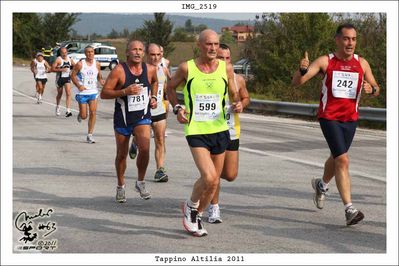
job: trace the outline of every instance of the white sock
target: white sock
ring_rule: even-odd
[[[199,203],[201,202],[197,201],[198,202],[192,202],[191,199],[188,199],[187,201],[187,205],[190,207],[194,208],[198,208],[199,207]]]
[[[218,203],[214,204],[210,204],[212,208],[218,208],[219,207]]]
[[[70,112],[70,108],[67,108],[67,112],[69,113]]]
[[[345,211],[354,205],[350,202],[350,203],[344,205],[345,209]]]
[[[137,180],[137,183],[141,185],[146,183],[144,182],[146,181],[141,181]]]
[[[124,189],[125,188],[125,184],[121,186],[117,185],[117,188],[121,189],[122,187]]]
[[[326,191],[328,188],[328,183],[325,183],[322,178],[320,184],[322,189]]]

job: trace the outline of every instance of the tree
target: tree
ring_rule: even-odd
[[[191,42],[195,41],[195,38],[191,35],[190,35],[186,32],[184,28],[179,27],[174,30],[174,33],[172,38],[171,41],[178,42]]]
[[[135,34],[139,33],[146,43],[155,43],[163,46],[164,50],[165,57],[175,49],[171,43],[171,35],[173,27],[173,23],[169,19],[165,19],[165,13],[154,13],[154,20],[145,20],[143,27]]]
[[[245,56],[250,59],[252,71],[254,75],[253,85],[248,87],[257,93],[265,95],[270,99],[298,102],[318,102],[320,96],[321,78],[314,78],[298,89],[290,89],[291,79],[305,51],[308,51],[310,62],[318,57],[335,51],[334,35],[338,25],[344,22],[350,22],[357,27],[357,45],[356,52],[367,59],[373,71],[375,77],[381,88],[381,97],[362,97],[361,105],[380,107],[386,107],[385,89],[386,85],[386,14],[368,13],[343,15],[320,13],[272,13],[262,15],[262,19],[256,22],[255,29],[256,35],[246,43]]]
[[[46,45],[53,46],[57,42],[68,39],[70,38],[70,34],[72,34],[72,27],[78,20],[78,13],[47,13],[43,16],[41,28],[44,34],[44,41]]]
[[[48,46],[52,46],[59,42],[70,38],[70,34],[75,36],[77,35],[76,31],[73,31],[72,27],[78,20],[78,13],[48,13],[44,14],[30,13],[13,13],[13,52],[15,56],[20,56],[24,58],[28,58],[31,57],[32,53],[39,50],[43,47]]]
[[[37,52],[40,48],[44,46],[42,31],[40,29],[41,22],[41,18],[37,14],[33,13],[13,13],[13,51],[14,55],[22,57],[27,58],[31,57],[33,53]]]
[[[193,33],[194,31],[194,27],[192,23],[191,19],[187,19],[189,20],[186,20],[185,25],[185,31],[189,33]]]
[[[224,31],[220,39],[220,42],[227,44],[230,44],[235,43],[235,40],[230,31],[226,30],[227,31]]]
[[[122,32],[120,33],[120,37],[128,38],[127,37],[129,36],[129,32],[128,28],[124,28]]]
[[[320,55],[329,53],[334,47],[334,42],[333,38],[336,25],[329,15],[325,13],[289,13],[277,14],[273,13],[262,16],[262,21],[256,25],[256,30],[260,35],[249,40],[246,46],[247,55],[251,62],[251,68],[254,73],[255,79],[255,91],[268,96],[273,99],[290,101],[294,102],[299,101],[317,101],[319,96],[320,84],[319,80],[313,79],[300,89],[296,90],[288,89],[290,85],[292,73],[298,68],[299,61],[303,56],[304,52],[308,51],[311,61]]]
[[[113,28],[112,27],[112,31],[106,36],[111,39],[115,39],[119,37],[119,33]]]

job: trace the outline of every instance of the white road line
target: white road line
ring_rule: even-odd
[[[14,93],[16,93],[20,95],[30,99],[37,100],[36,98],[28,95],[24,93],[20,92],[15,89],[13,89]],[[56,107],[56,104],[42,100],[42,104],[43,103]],[[79,113],[79,110],[78,110],[71,108],[71,111],[78,113]],[[65,109],[66,111],[66,107],[60,105],[61,110],[62,109]]]
[[[239,148],[240,151],[244,151],[250,153],[273,157],[288,161],[294,162],[316,167],[320,168],[324,168],[324,164],[317,163],[305,160],[298,159],[286,156],[276,154],[268,152],[242,147]],[[386,183],[386,177],[370,175],[366,173],[354,170],[351,170],[349,174],[354,175],[374,180],[380,181]]]

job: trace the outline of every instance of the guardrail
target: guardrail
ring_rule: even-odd
[[[261,112],[278,113],[285,114],[307,116],[314,117],[317,115],[319,104],[305,104],[301,103],[281,102],[265,100],[251,99],[250,105],[246,107],[246,110],[250,112]],[[381,108],[359,107],[359,119],[362,120],[386,123],[386,108]],[[177,96],[180,103],[183,103],[184,100],[182,92],[177,92]]]

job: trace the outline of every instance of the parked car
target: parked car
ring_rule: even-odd
[[[101,45],[93,45],[95,54],[95,60],[97,60],[101,65],[101,69],[109,68],[111,70],[119,63],[118,54],[117,56],[116,48],[111,46]],[[75,53],[68,54],[70,58],[76,62],[80,60],[85,58],[84,49],[85,48],[82,48]]]
[[[241,59],[234,63],[233,68],[234,66],[234,72],[240,74],[244,75],[246,79],[250,78],[252,76],[251,67],[249,60],[250,59],[244,58]]]

